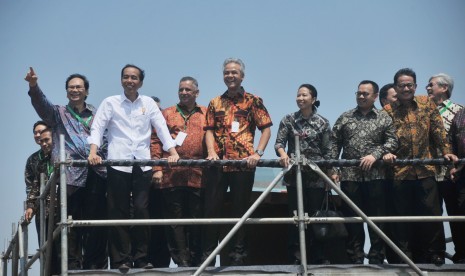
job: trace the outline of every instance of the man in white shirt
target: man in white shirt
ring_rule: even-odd
[[[125,94],[112,96],[103,100],[96,113],[88,141],[91,146],[88,160],[90,165],[100,164],[102,160],[96,153],[98,148],[101,144],[104,131],[108,129],[108,159],[150,159],[150,139],[153,126],[163,144],[163,149],[169,152],[168,163],[174,164],[180,159],[175,149],[175,144],[167,128],[165,119],[153,99],[147,96],[139,95],[138,90],[143,85],[144,71],[137,66],[128,64],[121,70],[121,83]],[[130,194],[132,193],[134,204],[134,219],[149,219],[148,205],[150,185],[152,176],[152,166],[137,166],[129,167],[115,166],[108,168],[107,203],[108,219],[129,219],[130,201]],[[149,240],[149,226],[135,226],[132,241],[128,226],[110,226],[109,238],[110,267],[126,270],[132,267],[149,269],[154,267],[147,260],[147,251]]]

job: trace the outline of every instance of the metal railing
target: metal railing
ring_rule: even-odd
[[[75,220],[67,217],[66,178],[66,166],[88,166],[88,162],[84,160],[66,160],[64,148],[64,137],[60,136],[60,160],[59,164],[60,186],[60,222],[53,232],[53,219],[49,219],[49,228],[47,240],[45,242],[45,229],[41,230],[40,247],[37,253],[29,259],[27,255],[27,223],[23,219],[18,223],[18,227],[7,249],[2,255],[2,275],[7,276],[7,260],[12,258],[12,275],[18,275],[18,260],[20,260],[20,276],[27,275],[27,271],[38,258],[41,263],[41,275],[45,274],[50,268],[52,240],[61,233],[61,267],[62,275],[68,275],[67,256],[68,248],[67,239],[68,227],[81,227],[127,225],[172,225],[179,224],[186,225],[199,224],[236,224],[222,240],[218,246],[197,270],[194,274],[199,276],[243,224],[298,224],[299,231],[302,273],[308,275],[305,241],[305,228],[307,224],[316,223],[357,223],[366,222],[401,258],[407,264],[419,275],[425,275],[373,222],[426,222],[465,221],[465,216],[442,216],[438,217],[428,216],[380,217],[368,217],[343,193],[339,187],[328,178],[319,167],[339,167],[356,166],[360,165],[360,160],[324,160],[312,161],[300,156],[300,150],[296,149],[296,157],[288,168],[284,168],[269,185],[241,218],[211,219],[152,219],[110,220]],[[303,166],[308,166],[323,178],[331,187],[360,217],[318,218],[310,217],[304,213],[303,204],[301,170]],[[262,202],[284,175],[293,166],[297,166],[297,188],[298,208],[297,216],[289,218],[249,218],[252,213]],[[176,166],[223,166],[246,167],[246,160],[179,160]],[[168,162],[164,160],[104,160],[101,166],[167,166]],[[56,173],[52,173],[47,185],[41,188],[40,203],[40,216],[41,226],[45,227],[45,201],[49,190],[53,191],[58,177]],[[424,164],[441,165],[449,163],[443,159],[411,159],[407,160],[394,160],[395,165],[417,165]],[[282,167],[277,160],[263,159],[258,162],[257,167]],[[380,166],[384,165],[384,161],[378,160],[375,165]],[[458,164],[465,164],[465,159],[459,159]],[[299,145],[297,136],[295,145]],[[47,251],[47,258],[43,253]],[[56,197],[51,195],[51,199]],[[43,263],[44,258],[47,262]]]

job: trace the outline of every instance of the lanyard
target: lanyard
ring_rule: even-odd
[[[451,104],[453,102],[449,101],[446,106],[444,106],[439,112],[441,116],[448,108]]]
[[[50,160],[51,159],[47,160],[46,164],[47,168],[47,175],[49,178],[51,174],[54,170],[54,167],[51,165]],[[39,152],[39,160],[42,160],[46,157],[41,156],[42,152]]]
[[[185,123],[184,126],[184,132],[187,128],[187,123],[191,116],[197,111],[197,107],[193,107],[195,108],[189,113],[191,114],[188,114],[188,116],[185,115],[179,106],[180,105],[176,105],[177,110],[183,118]]]
[[[90,120],[91,122],[92,116],[91,116],[85,121],[77,114],[72,110],[73,109],[68,106],[70,105],[68,105],[66,106],[69,112],[80,122],[88,129],[90,129],[89,124]]]

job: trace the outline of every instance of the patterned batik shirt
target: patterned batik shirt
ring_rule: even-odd
[[[41,185],[40,180],[40,176],[43,172],[45,176],[45,184],[49,180],[50,176],[54,169],[51,162],[51,158],[50,154],[46,156],[44,156],[41,150],[38,159],[37,166],[34,175],[34,177],[31,188],[28,194],[26,202],[27,208],[32,208],[35,214],[39,211],[40,204],[37,199],[40,195],[40,187]],[[47,216],[49,211],[50,197],[50,192],[47,197],[46,206],[46,214]]]
[[[331,130],[329,122],[327,119],[318,114],[314,113],[307,119],[303,118],[301,112],[299,111],[287,115],[281,120],[278,131],[274,148],[279,157],[278,149],[285,149],[288,145],[287,153],[289,157],[294,154],[296,146],[295,141],[295,134],[299,135],[299,143],[301,155],[313,161],[326,159],[330,159],[331,149]],[[305,187],[320,188],[324,187],[324,181],[314,172],[308,166],[304,166],[302,173],[302,182]],[[292,170],[284,176],[284,184],[292,186],[296,185],[295,165]]]
[[[457,112],[457,113],[452,121],[450,130],[449,135],[452,148],[454,153],[460,158],[465,158],[465,108]],[[465,177],[465,169],[462,169],[460,173],[461,178]]]
[[[450,145],[447,142],[443,121],[434,103],[426,96],[415,96],[410,106],[403,106],[398,101],[384,107],[393,120],[399,142],[399,147],[395,154],[398,159],[427,159],[432,158],[432,151],[439,150],[443,155],[451,153]],[[436,172],[434,165],[408,165],[402,166],[398,165],[393,167],[395,180],[415,180],[435,176]]]
[[[448,99],[436,106],[443,120],[444,125],[447,135],[449,134],[450,127],[455,116],[457,112],[461,110],[464,106],[454,103]],[[451,168],[450,166],[438,166],[437,169],[436,181],[444,181],[446,176],[448,172]],[[442,158],[441,153],[437,151],[432,151],[434,158]],[[448,142],[450,139],[448,136]]]
[[[42,151],[43,150],[38,150],[29,156],[26,162],[24,176],[26,187],[26,195],[28,195],[32,187],[35,175],[37,175],[37,167],[39,160],[39,155]]]
[[[78,115],[85,120],[90,119],[87,126],[83,123],[72,114],[67,106],[62,106],[54,105],[49,101],[41,90],[37,84],[35,87],[30,87],[29,94],[32,104],[40,118],[48,125],[52,128],[52,138],[53,142],[52,149],[52,159],[54,163],[59,162],[59,153],[60,135],[64,134],[66,158],[77,160],[87,160],[90,149],[90,145],[87,141],[87,137],[90,136],[90,129],[96,109],[91,104],[86,104],[86,108]],[[88,167],[82,167],[66,166],[66,184],[79,187],[85,187],[88,173]],[[91,168],[102,177],[106,178],[106,168],[101,166],[92,166]],[[106,159],[106,145],[99,148],[98,154],[104,159]],[[75,115],[77,111],[73,111]]]
[[[227,91],[222,95],[211,100],[207,109],[205,130],[212,130],[216,143],[215,148],[216,152],[221,159],[240,160],[254,154],[254,137],[256,128],[262,130],[272,126],[272,122],[269,114],[263,103],[262,99],[259,97],[244,91],[242,87],[242,93],[238,93],[235,97],[230,98]],[[232,167],[224,167],[224,171],[233,171],[244,170],[253,171],[256,169],[239,169]],[[239,124],[237,133],[232,131],[233,121]]]
[[[371,155],[377,160],[387,153],[391,153],[397,149],[398,143],[392,119],[386,112],[374,108],[365,115],[356,108],[342,114],[337,120],[333,128],[332,141],[332,158],[337,160],[342,150],[342,159],[359,159],[366,156]],[[379,166],[373,166],[370,171],[364,171],[359,167],[341,167],[341,181],[355,181],[359,182],[377,180],[386,178],[386,171],[385,167]]]
[[[197,105],[190,114],[183,110],[180,106],[176,105],[163,110],[162,113],[166,121],[167,126],[173,139],[177,137],[181,131],[187,134],[181,146],[176,146],[176,151],[181,159],[193,159],[195,160],[202,159],[206,156],[205,133],[203,129],[205,125],[205,119],[206,107]],[[182,187],[203,188],[204,184],[202,181],[202,167],[182,167],[178,166],[170,167],[159,167],[157,166],[152,169],[155,171],[163,170],[163,178],[161,183],[153,183],[154,187],[160,189],[176,187]],[[151,139],[151,155],[152,159],[168,158],[169,153],[163,151],[161,142],[154,129]]]

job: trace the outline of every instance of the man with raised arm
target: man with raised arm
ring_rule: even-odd
[[[66,157],[75,160],[86,159],[89,151],[89,145],[87,141],[95,112],[95,108],[86,102],[89,91],[89,83],[86,77],[80,74],[72,74],[66,79],[65,86],[68,104],[64,106],[54,105],[49,101],[38,85],[38,76],[31,67],[25,78],[29,85],[29,94],[33,106],[41,119],[52,128],[53,143],[52,152],[52,159],[54,163],[59,161],[59,147],[60,135],[64,135]],[[67,201],[67,212],[74,220],[89,219],[106,219],[105,208],[106,172],[105,168],[99,167],[90,168],[84,167],[66,167]],[[101,227],[92,227],[88,228],[71,228],[68,237],[68,266],[69,270],[86,269],[102,269],[107,267],[106,230]],[[100,156],[105,157],[106,152],[100,151]],[[81,255],[84,250],[84,256]]]

